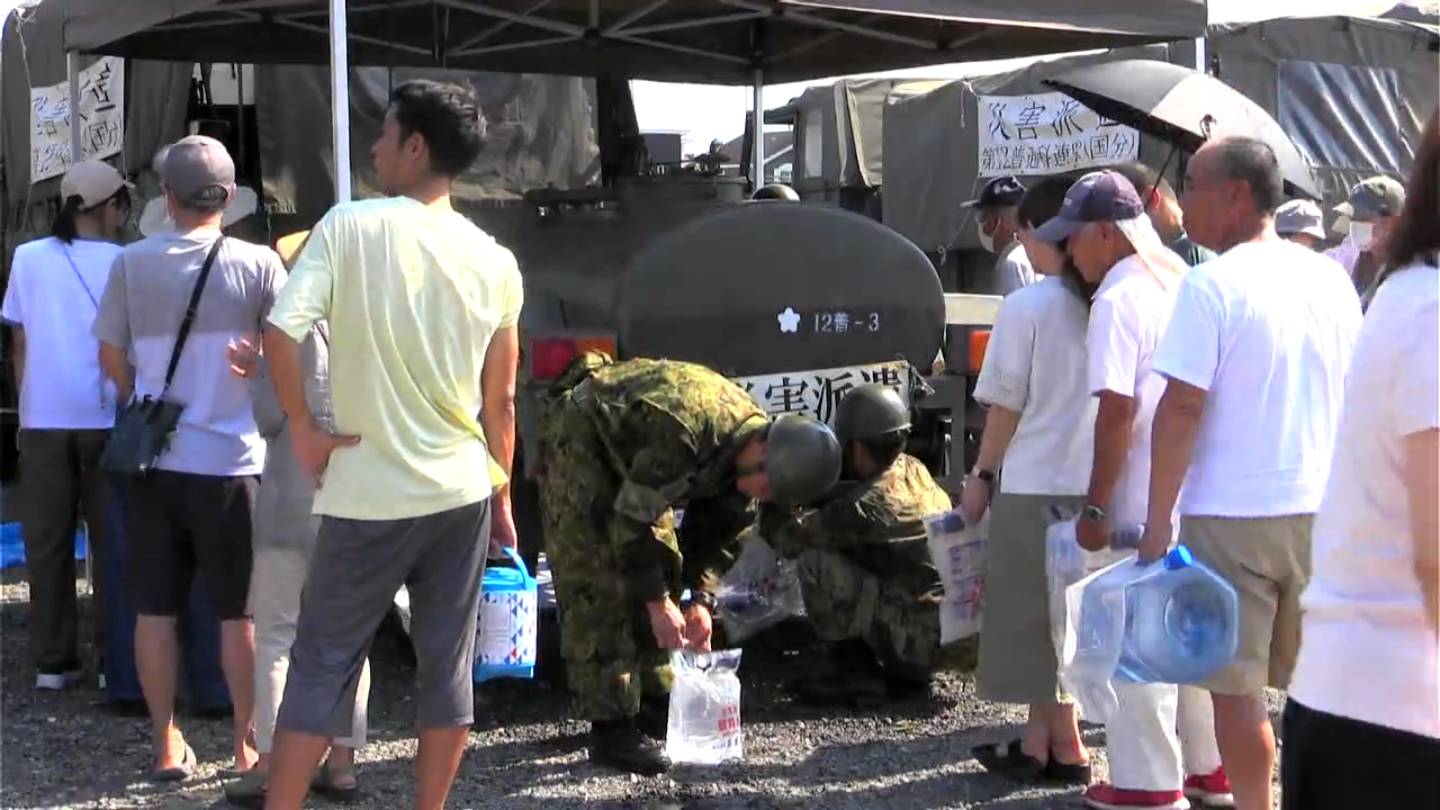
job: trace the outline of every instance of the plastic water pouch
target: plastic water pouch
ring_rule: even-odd
[[[513,549],[505,549],[505,553],[514,567],[488,565],[482,579],[473,680],[477,683],[496,678],[533,678],[537,655],[538,583],[530,574],[524,562]]]
[[[786,619],[805,615],[803,595],[795,562],[782,557],[751,529],[743,537],[741,550],[735,562],[723,577],[717,598],[720,618],[726,628],[727,638],[734,643],[742,643],[755,634]]]
[[[1049,599],[1051,636],[1058,661],[1063,660],[1067,619],[1066,590],[1081,580],[1127,557],[1134,552],[1139,538],[1133,537],[1134,542],[1115,543],[1116,538],[1112,536],[1112,547],[1094,552],[1082,548],[1077,541],[1076,518],[1072,511],[1052,506],[1047,508],[1046,567]]]
[[[985,580],[985,568],[988,552],[989,511],[973,526],[966,526],[959,510],[929,517],[925,521],[930,556],[939,573],[944,590],[944,600],[940,606],[941,644],[949,644],[977,634],[981,630]]]
[[[680,650],[672,652],[673,685],[670,696],[666,746],[666,754],[674,763],[712,765],[743,759],[743,732],[741,724],[741,685],[738,675],[742,650],[732,649],[707,653]]]

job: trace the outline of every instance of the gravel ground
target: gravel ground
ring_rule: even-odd
[[[1079,792],[1029,788],[983,772],[967,753],[973,744],[1007,740],[1017,732],[1021,712],[977,700],[968,678],[943,677],[928,700],[897,705],[881,711],[822,712],[792,704],[775,686],[781,662],[756,658],[747,661],[744,718],[746,757],[744,764],[714,768],[681,768],[662,778],[639,778],[594,768],[586,762],[584,725],[568,718],[566,695],[541,681],[488,683],[477,690],[477,720],[449,805],[458,808],[769,808],[979,807],[1019,810],[1080,807]],[[6,808],[224,808],[220,774],[230,758],[230,721],[182,717],[182,725],[202,764],[197,777],[181,787],[148,784],[144,775],[149,763],[147,722],[104,708],[94,688],[58,693],[35,693],[26,644],[27,587],[14,570],[5,572],[0,604],[0,656],[3,660],[3,709],[0,713],[0,805]],[[410,765],[416,752],[413,718],[413,672],[394,645],[376,644],[369,744],[359,753],[362,796],[349,806],[360,809],[409,807],[411,792]],[[1089,731],[1086,736],[1104,776],[1103,732]]]

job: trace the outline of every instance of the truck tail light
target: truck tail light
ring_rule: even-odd
[[[561,336],[555,337],[534,338],[530,344],[530,375],[532,379],[545,381],[558,378],[577,357],[584,352],[592,350],[602,351],[614,357],[616,353],[616,340],[609,336]]]
[[[969,370],[971,375],[978,375],[982,367],[991,334],[989,329],[981,330],[977,329],[970,332],[969,337]]]

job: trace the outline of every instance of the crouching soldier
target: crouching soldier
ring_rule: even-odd
[[[641,359],[613,362],[596,352],[582,356],[552,388],[542,427],[541,503],[545,537],[560,611],[561,649],[579,713],[591,722],[590,761],[641,774],[662,773],[670,765],[655,740],[664,736],[671,682],[670,649],[709,649],[715,589],[736,548],[739,534],[754,520],[753,500],[804,504],[832,488],[840,471],[840,446],[828,426],[796,415],[772,421],[742,389],[717,373],[695,364]],[[678,598],[686,587],[695,595],[682,613]],[[683,525],[677,531],[674,508],[684,508]]]
[[[816,509],[799,513],[768,505],[761,508],[760,532],[781,554],[797,560],[808,621],[828,648],[828,659],[790,684],[798,697],[818,704],[861,704],[924,693],[936,669],[958,663],[961,651],[940,647],[939,609],[943,595],[940,577],[929,555],[923,518],[951,510],[951,501],[919,460],[902,452],[911,428],[908,409],[893,388],[872,383],[853,390],[838,405],[834,427],[843,449],[842,482]]]

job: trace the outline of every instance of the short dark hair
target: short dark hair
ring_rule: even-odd
[[[1226,179],[1244,181],[1249,188],[1256,210],[1268,216],[1285,201],[1282,179],[1277,158],[1273,149],[1262,140],[1244,136],[1233,136],[1216,141],[1213,147],[1216,151],[1218,169]]]
[[[459,85],[426,80],[412,80],[397,86],[391,94],[391,107],[403,139],[418,132],[427,144],[433,172],[452,178],[457,177],[471,167],[485,146],[486,121],[472,91]]]
[[[1127,161],[1107,168],[1120,174],[1131,182],[1143,199],[1148,196],[1147,191],[1152,188],[1159,192],[1168,202],[1174,204],[1178,202],[1174,189],[1167,180],[1146,164],[1136,161]]]
[[[1070,188],[1076,179],[1065,174],[1046,178],[1033,185],[1027,190],[1018,207],[1017,218],[1021,225],[1031,228],[1037,228],[1057,215]]]

